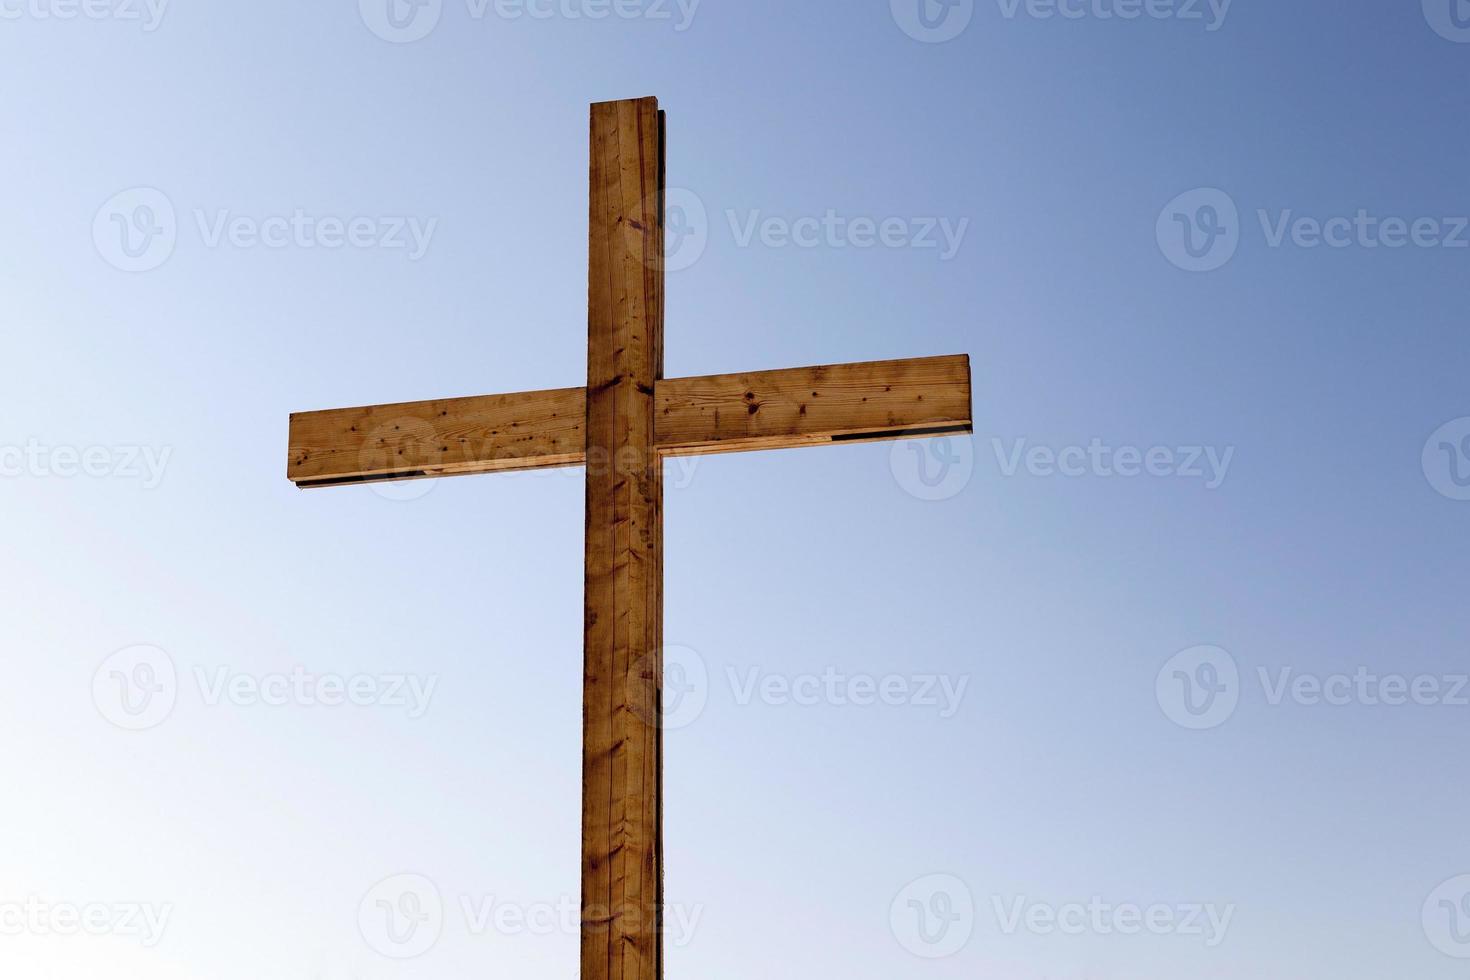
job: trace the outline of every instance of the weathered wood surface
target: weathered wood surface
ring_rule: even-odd
[[[913,437],[936,433],[971,431],[970,361],[965,354],[662,380],[655,381],[656,443],[662,456],[784,448],[834,442]],[[287,475],[293,482],[306,486],[581,465],[586,461],[585,388],[460,398],[292,414]]]
[[[585,388],[564,389],[424,401],[291,414],[290,420],[288,477],[304,487],[422,477],[480,473],[582,464],[585,460]]]
[[[654,98],[595,104],[592,108],[589,258],[585,594],[581,980],[660,980],[662,974],[661,915],[662,897],[661,755],[662,625],[662,472],[655,436],[655,384],[661,367],[663,297],[661,116]]]
[[[381,405],[291,415],[287,476],[303,487],[586,464],[581,976],[583,980],[662,980],[662,472],[662,457],[968,432],[972,427],[969,359],[964,355],[837,365],[663,380],[664,275],[663,268],[664,122],[654,98],[594,104],[591,117],[587,387]]]
[[[968,356],[953,356],[834,365],[681,379],[659,385],[658,445],[666,456],[795,447],[828,442],[908,437],[971,430],[970,376]]]

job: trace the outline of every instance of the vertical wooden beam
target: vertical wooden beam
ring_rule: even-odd
[[[662,368],[663,261],[662,246],[663,195],[662,120],[655,98],[593,104],[591,112],[585,593],[581,980],[660,980],[662,973],[661,685],[662,681],[662,472],[656,446],[654,389]]]

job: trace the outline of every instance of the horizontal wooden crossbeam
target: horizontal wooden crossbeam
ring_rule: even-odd
[[[826,443],[919,437],[972,431],[969,356],[956,355],[660,380],[655,383],[656,445],[661,456],[674,456],[784,448]],[[416,402],[292,414],[290,421],[288,477],[302,488],[586,464],[586,392],[582,387]]]

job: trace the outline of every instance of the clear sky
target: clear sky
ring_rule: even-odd
[[[581,384],[585,377],[587,103],[656,94],[668,113],[672,217],[666,359],[669,376],[962,352],[973,361],[975,438],[715,457],[668,469],[666,632],[680,700],[665,751],[670,977],[1059,980],[1463,978],[1470,963],[1470,838],[1465,834],[1470,547],[1470,337],[1466,330],[1470,4],[1140,0],[873,0],[792,4],[753,0],[330,0],[0,0],[0,514],[4,514],[0,976],[22,980],[368,980],[576,976],[580,750],[581,473],[572,471],[301,493],[283,477],[290,411]]]

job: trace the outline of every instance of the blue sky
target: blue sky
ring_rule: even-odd
[[[475,0],[214,4],[176,0],[0,0],[0,284],[6,382],[0,396],[0,511],[7,515],[0,830],[0,974],[31,979],[573,977],[578,862],[582,480],[577,470],[301,493],[283,478],[290,411],[580,384],[585,376],[586,104],[656,94],[669,115],[669,184],[687,230],[668,281],[669,376],[960,352],[973,358],[974,439],[709,457],[667,472],[666,634],[682,700],[665,751],[670,976],[1017,978],[1458,977],[1470,952],[1470,849],[1463,832],[1470,508],[1470,342],[1463,323],[1470,202],[1464,168],[1470,5],[1091,0],[779,4],[756,0]]]

